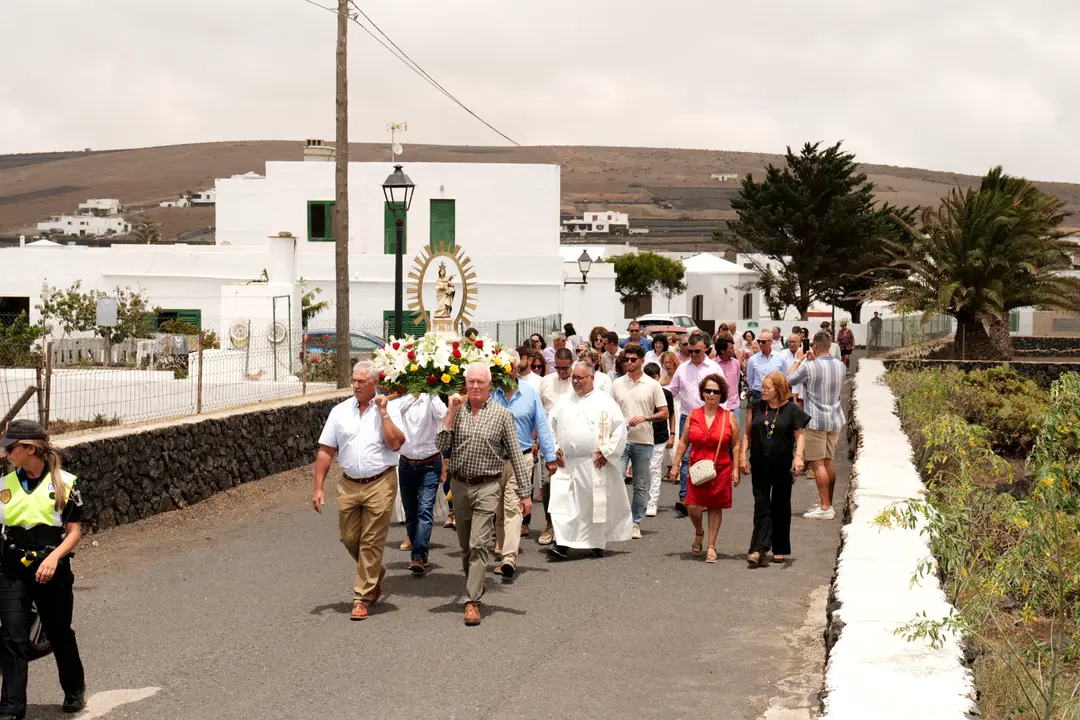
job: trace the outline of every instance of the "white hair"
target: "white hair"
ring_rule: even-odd
[[[487,363],[478,362],[468,364],[465,370],[465,376],[467,379],[470,375],[481,375],[483,379],[490,382],[492,378],[490,367]]]
[[[591,376],[595,376],[596,369],[590,362],[579,361],[573,364],[573,368],[582,367],[588,370]]]
[[[378,382],[380,372],[377,366],[372,361],[362,361],[356,363],[353,368],[353,374],[355,375],[358,370],[368,375],[369,380]]]
[[[551,333],[549,343],[554,344],[559,338],[566,339],[566,334],[562,331],[556,331]]]
[[[519,354],[516,350],[512,349],[508,349],[503,352],[503,354],[511,359],[515,365],[520,364],[521,359]]]

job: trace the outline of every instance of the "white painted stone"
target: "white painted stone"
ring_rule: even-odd
[[[943,647],[936,650],[923,641],[908,642],[896,630],[922,613],[933,619],[945,617],[951,610],[935,574],[911,584],[919,565],[931,556],[928,536],[922,532],[926,522],[920,522],[915,529],[880,528],[872,524],[881,513],[895,503],[922,496],[926,489],[911,461],[912,448],[895,413],[893,392],[880,381],[885,369],[880,361],[861,359],[854,389],[855,415],[861,427],[861,440],[854,468],[849,510],[852,522],[843,528],[844,545],[838,559],[834,593],[840,604],[833,617],[844,625],[832,649],[826,671],[823,720],[911,720],[963,720],[974,707],[974,685],[969,671],[963,664],[959,639],[948,634]]]

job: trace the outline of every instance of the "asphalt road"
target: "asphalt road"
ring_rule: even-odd
[[[519,572],[510,585],[492,576],[480,628],[463,626],[463,580],[454,532],[436,527],[430,573],[418,579],[406,573],[407,553],[397,549],[405,530],[395,525],[386,547],[387,593],[365,622],[349,622],[353,565],[338,541],[335,513],[316,514],[309,507],[311,468],[304,468],[237,488],[194,507],[89,537],[76,558],[76,628],[86,666],[91,707],[82,717],[188,720],[231,718],[613,718],[805,718],[815,716],[822,671],[826,589],[832,574],[841,520],[811,521],[797,516],[817,499],[811,481],[800,477],[794,489],[793,557],[786,565],[750,570],[744,564],[753,512],[749,477],[735,490],[734,509],[726,512],[719,542],[720,562],[709,566],[689,553],[693,526],[671,512],[677,486],[664,483],[660,516],[645,521],[642,539],[610,546],[607,558],[551,563],[536,545],[537,527],[523,545]],[[51,657],[31,665],[29,718],[59,718],[61,694]],[[844,498],[849,467],[843,438],[837,498]]]

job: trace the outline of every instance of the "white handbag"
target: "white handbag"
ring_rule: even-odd
[[[719,457],[720,451],[723,445],[723,429],[721,429],[721,443],[718,445],[716,454],[712,460],[702,460],[697,462],[690,466],[688,474],[690,480],[693,485],[698,486],[705,484],[716,478],[716,474],[715,463]],[[724,422],[728,422],[727,415],[727,409],[719,420]]]

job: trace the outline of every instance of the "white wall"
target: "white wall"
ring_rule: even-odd
[[[615,278],[614,265],[607,263],[594,263],[587,277],[588,285],[565,285],[562,292],[562,323],[573,323],[580,336],[585,337],[593,326],[601,326],[621,332],[626,326],[621,299],[615,289]],[[565,276],[567,280],[580,281],[581,275],[575,262],[565,264]]]
[[[37,224],[37,230],[44,232],[51,230],[60,230],[65,234],[103,236],[110,230],[118,234],[130,231],[132,226],[122,218],[113,216],[100,217],[92,215],[62,215]]]

